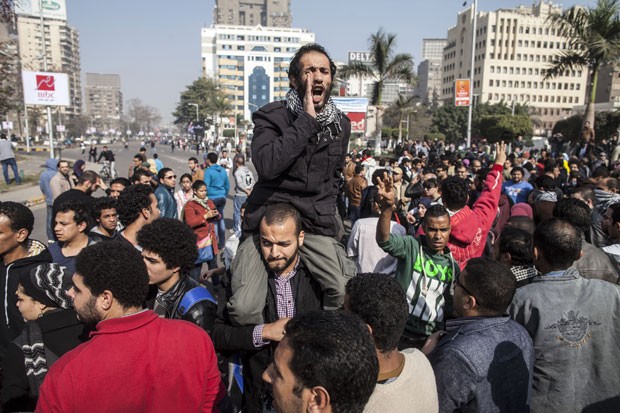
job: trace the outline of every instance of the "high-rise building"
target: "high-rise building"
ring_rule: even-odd
[[[442,78],[442,67],[443,51],[447,43],[447,39],[423,39],[422,56],[422,61],[418,66],[418,84],[416,90],[416,94],[420,97],[423,102],[428,103],[436,97],[438,101],[441,88]]]
[[[217,80],[225,92],[228,100],[236,114],[243,114],[244,119],[250,120],[252,112],[272,101],[284,99],[289,89],[288,69],[290,61],[297,50],[305,44],[314,42],[315,35],[305,29],[294,28],[215,25],[202,30],[202,58],[204,75]]]
[[[227,25],[267,26],[272,27],[291,27],[292,23],[292,16],[290,10],[290,0],[216,0],[214,15],[214,24]]]
[[[536,134],[548,134],[556,122],[570,115],[573,106],[583,104],[587,81],[587,68],[566,70],[562,75],[548,80],[544,80],[545,73],[559,53],[569,49],[568,41],[552,25],[547,17],[563,12],[560,6],[540,0],[537,4],[527,7],[523,6],[513,9],[500,9],[496,11],[478,13],[475,43],[473,90],[473,102],[483,102],[528,105],[540,122],[535,130]],[[448,30],[448,42],[443,55],[441,98],[447,104],[454,104],[454,87],[456,79],[466,79],[470,77],[473,20],[471,8],[458,14],[456,25]]]
[[[39,7],[39,2],[24,2],[16,3],[17,27],[20,58],[23,70],[44,71],[44,57],[43,53],[45,49],[45,59],[47,63],[47,72],[67,73],[69,82],[70,105],[59,107],[59,113],[70,117],[81,114],[82,108],[81,81],[81,71],[79,47],[79,35],[76,29],[69,26],[66,19],[66,6],[64,0],[58,0],[48,7],[48,2],[43,2],[43,34]]]
[[[120,76],[116,74],[108,74],[86,73],[85,84],[85,106],[86,114],[90,116],[93,123],[98,129],[107,131],[111,129],[119,130],[121,118],[123,111],[123,105]]]

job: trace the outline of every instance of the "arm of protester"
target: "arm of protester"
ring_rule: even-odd
[[[484,182],[483,189],[479,197],[471,208],[480,220],[483,227],[490,227],[495,218],[502,189],[502,179],[503,165],[506,159],[506,146],[504,142],[496,143],[496,156],[493,167],[486,177]]]

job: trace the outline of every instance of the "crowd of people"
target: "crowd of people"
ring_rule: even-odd
[[[4,411],[66,412],[70,411],[341,412],[614,412],[620,410],[620,363],[613,353],[620,344],[620,277],[620,174],[612,160],[617,136],[596,146],[588,128],[577,146],[528,150],[520,137],[511,143],[460,148],[438,142],[417,141],[399,145],[392,159],[375,159],[369,150],[349,152],[350,121],[329,99],[336,67],[320,44],[302,46],[289,64],[290,89],[284,101],[270,103],[253,113],[252,170],[240,150],[230,157],[227,149],[188,159],[188,170],[176,172],[158,157],[147,158],[145,149],[134,156],[126,175],[105,183],[96,173],[62,160],[49,160],[40,182],[47,206],[46,243],[30,238],[35,223],[32,211],[17,202],[0,202],[0,293],[4,298],[0,313],[1,404]],[[227,229],[223,219],[232,183],[233,227]],[[92,197],[100,187],[107,197]]]

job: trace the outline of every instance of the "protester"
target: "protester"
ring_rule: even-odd
[[[226,204],[226,198],[230,189],[230,184],[227,171],[222,166],[217,163],[217,154],[212,152],[207,155],[207,168],[204,173],[205,177],[205,183],[211,200],[215,205],[222,219],[217,222],[217,237],[218,247],[220,250],[224,247],[226,232],[224,217],[224,208]]]
[[[178,215],[177,206],[174,194],[174,189],[176,185],[176,180],[177,176],[171,168],[163,168],[158,172],[159,184],[155,190],[154,193],[157,199],[161,217],[168,218],[178,219]]]
[[[45,197],[46,209],[46,231],[48,239],[48,243],[54,240],[54,234],[52,226],[53,212],[53,202],[54,198],[51,186],[51,180],[57,172],[58,166],[58,160],[54,158],[50,158],[45,161],[46,169],[45,171],[41,173],[39,180],[39,186],[42,193]]]
[[[381,274],[366,273],[358,275],[347,282],[345,300],[345,310],[357,315],[368,325],[374,340],[379,366],[379,372],[375,389],[363,412],[367,413],[380,412],[401,413],[409,412],[432,413],[438,411],[437,391],[434,374],[429,362],[419,350],[409,349],[399,352],[397,348],[408,317],[408,306],[405,293],[397,282]]]
[[[3,174],[5,182],[8,186],[11,182],[8,170],[10,166],[14,176],[14,181],[17,185],[21,184],[21,178],[18,169],[13,149],[13,143],[7,139],[6,134],[2,133],[0,136],[0,162],[2,165]]]
[[[117,205],[117,209],[120,221],[124,228],[115,239],[128,242],[138,249],[137,234],[141,228],[160,217],[160,212],[158,208],[158,203],[151,187],[147,185],[131,185],[123,191],[119,197]]]
[[[58,172],[50,179],[50,185],[53,201],[61,194],[65,192],[74,187],[74,183],[70,177],[70,170],[69,162],[65,160],[59,160],[57,164],[57,168]]]
[[[233,200],[234,201],[233,222],[233,232],[237,232],[241,231],[241,206],[247,202],[248,197],[253,189],[255,180],[254,176],[250,170],[245,164],[245,158],[241,155],[235,157],[235,170],[233,174],[235,182],[235,192]]]
[[[96,324],[96,329],[92,332],[90,341],[67,353],[52,366],[42,385],[36,411],[86,411],[93,412],[132,411],[217,411],[216,405],[224,396],[224,389],[219,374],[216,355],[208,335],[201,329],[191,324],[160,318],[152,311],[142,309],[148,290],[148,273],[140,253],[134,248],[124,243],[113,242],[96,244],[85,249],[76,259],[76,272],[73,276],[73,286],[69,292],[78,316],[83,322]]]
[[[50,245],[49,250],[52,256],[52,262],[56,263],[65,267],[72,274],[75,270],[75,258],[86,246],[94,244],[96,241],[88,235],[88,226],[91,211],[86,205],[78,201],[68,201],[58,206],[54,220],[54,230],[57,242]]]
[[[118,177],[113,180],[110,183],[108,194],[109,197],[116,199],[119,197],[121,192],[127,187],[131,185],[131,182],[126,178],[122,177]]]
[[[118,225],[119,225],[116,199],[111,197],[103,197],[96,200],[93,210],[93,215],[97,224],[90,230],[89,237],[98,242],[103,241],[108,241],[114,239],[118,233]]]
[[[193,195],[192,186],[192,176],[187,173],[180,176],[180,188],[174,193],[174,197],[177,205],[177,214],[178,218],[182,220],[182,215],[185,204],[191,199]]]
[[[73,308],[71,299],[67,295],[67,291],[71,286],[72,273],[57,264],[41,264],[31,270],[20,274],[18,288],[16,292],[18,299],[17,306],[26,324],[20,335],[9,345],[2,369],[2,387],[0,398],[3,412],[34,411],[39,393],[39,389],[49,369],[60,357],[88,339],[89,328],[79,321]]]

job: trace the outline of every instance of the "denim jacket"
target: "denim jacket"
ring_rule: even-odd
[[[534,351],[532,341],[527,332],[522,326],[506,317],[469,317],[446,321],[447,335],[440,340],[437,346],[428,356],[434,370],[436,378],[440,412],[530,412],[529,407],[534,359]]]

